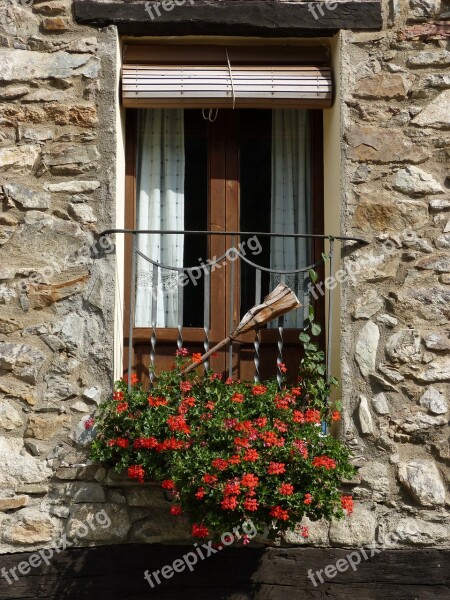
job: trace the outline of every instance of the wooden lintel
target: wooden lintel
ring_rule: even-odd
[[[85,0],[73,0],[74,14],[78,23],[96,26],[116,25],[122,34],[135,35],[217,35],[275,37],[332,35],[341,29],[364,30],[379,30],[382,26],[381,0],[338,0],[334,2],[315,1],[311,2],[300,1],[258,0],[176,0],[151,1]]]

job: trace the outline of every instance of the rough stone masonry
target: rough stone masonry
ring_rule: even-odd
[[[0,551],[15,552],[48,546],[65,534],[72,541],[78,524],[104,507],[113,523],[110,528],[93,530],[80,544],[96,543],[181,541],[189,539],[184,522],[167,517],[167,501],[155,485],[138,486],[85,460],[90,437],[83,424],[110,390],[112,375],[115,253],[87,253],[101,230],[114,225],[116,205],[117,89],[117,33],[114,28],[81,27],[72,20],[70,0],[35,0],[30,6],[17,0],[0,0],[0,239],[2,259],[0,273]],[[383,31],[374,33],[341,32],[342,142],[342,234],[371,238],[371,244],[350,254],[346,261],[354,276],[342,289],[342,390],[344,402],[344,436],[355,452],[360,474],[346,486],[358,502],[353,516],[344,522],[310,524],[308,543],[324,546],[386,545],[387,534],[397,530],[399,546],[450,547],[448,406],[450,377],[450,87],[450,6],[448,0],[385,0]],[[294,530],[286,541],[300,545],[306,541]]]

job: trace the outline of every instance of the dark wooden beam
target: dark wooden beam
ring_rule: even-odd
[[[313,2],[297,1],[288,2],[276,0],[187,0],[177,0],[179,5],[156,2],[105,0],[73,0],[74,14],[78,23],[97,26],[116,25],[122,34],[138,35],[218,35],[275,37],[298,36],[315,36],[332,35],[340,29],[367,30],[375,30],[382,28],[381,0],[339,0],[335,2],[317,1]],[[172,6],[172,10],[164,10],[164,6]]]
[[[18,575],[17,582],[8,571],[23,561],[27,562],[31,553],[0,555],[0,573],[6,573],[12,581],[9,586],[4,576],[0,575],[0,599],[5,600],[45,599],[52,600],[171,600],[178,598],[185,600],[249,600],[284,600],[288,599],[331,600],[410,600],[416,598],[422,600],[448,600],[450,596],[450,550],[425,549],[385,550],[378,553],[366,548],[366,560],[358,549],[304,548],[230,548],[199,560],[191,573],[186,567],[183,572],[173,573],[169,580],[159,575],[162,583],[152,588],[144,578],[144,571],[154,572],[172,564],[193,550],[193,546],[165,546],[149,544],[131,544],[66,550],[48,560],[48,566],[35,566],[26,576]],[[323,573],[328,565],[335,565],[339,558],[347,564],[347,570]],[[315,576],[316,587],[308,575],[320,570],[323,583]],[[347,562],[351,552],[355,570]]]

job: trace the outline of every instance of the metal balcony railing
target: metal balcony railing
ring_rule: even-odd
[[[322,271],[321,282],[325,276],[324,262],[329,264],[327,271],[332,276],[335,272],[336,242],[352,242],[358,244],[366,244],[366,240],[350,237],[307,234],[285,234],[258,232],[216,231],[187,231],[110,229],[100,235],[123,235],[131,238],[131,263],[129,267],[129,329],[128,347],[132,349],[136,317],[137,298],[142,292],[142,280],[146,279],[146,289],[150,291],[149,315],[140,316],[141,321],[138,326],[150,329],[149,343],[150,349],[150,380],[155,369],[158,343],[158,331],[167,326],[158,322],[158,304],[161,300],[161,281],[166,283],[166,300],[171,291],[172,319],[170,326],[176,330],[175,349],[183,347],[186,327],[201,327],[204,333],[203,346],[205,353],[211,347],[210,328],[212,302],[217,301],[217,296],[213,299],[212,294],[222,293],[216,288],[212,289],[211,284],[214,272],[226,266],[227,288],[229,292],[227,307],[230,332],[234,329],[245,312],[255,304],[260,304],[265,295],[279,282],[285,282],[297,295],[302,304],[300,316],[296,315],[294,329],[302,329],[302,319],[308,315],[312,294],[317,299],[309,274],[311,269]],[[143,245],[140,240],[145,239],[148,247],[156,237],[159,250],[169,236],[182,236],[184,255],[194,256],[196,251],[210,258],[190,266],[176,266],[154,258],[142,251]],[[292,255],[289,268],[274,268],[270,266],[270,253],[276,238],[291,242],[291,246],[297,250],[303,248],[304,256],[297,255],[296,264],[292,264]],[[327,353],[327,376],[330,377],[331,337],[335,286],[329,286],[324,292],[322,282],[318,287],[321,296],[328,295],[328,314],[326,326]],[[293,328],[291,316],[285,314],[270,326],[276,331],[278,356],[277,365],[283,364],[284,334],[286,328]],[[261,339],[259,331],[255,331],[253,345],[254,361],[254,381],[260,381]],[[244,248],[249,246],[249,240],[257,240],[261,251],[250,258]],[[324,250],[320,259],[307,265],[314,253],[313,244],[321,243]],[[189,299],[190,290],[185,282],[200,281],[202,300],[199,290]],[[222,253],[218,256],[212,255],[213,240],[222,239]],[[227,367],[228,375],[232,376],[232,364],[233,346],[229,343]],[[132,371],[132,350],[128,358],[128,373]],[[240,317],[236,319],[236,301],[240,308]],[[277,367],[277,377],[281,382],[281,371]],[[210,366],[205,362],[205,370]]]

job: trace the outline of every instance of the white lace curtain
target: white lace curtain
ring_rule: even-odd
[[[184,188],[185,170],[183,109],[139,110],[138,117],[137,189],[137,229],[184,230]],[[158,281],[153,285],[153,265],[138,255],[136,266],[137,280],[135,319],[135,327],[147,327],[151,325],[153,301],[157,302],[156,327],[175,327],[178,323],[178,280],[176,272],[158,268]],[[137,235],[137,249],[153,260],[169,266],[183,267],[184,235]]]
[[[311,195],[310,160],[310,140],[308,110],[273,110],[272,125],[272,174],[271,231],[275,233],[307,233],[311,231],[311,212],[310,201]],[[293,270],[308,266],[311,262],[310,242],[305,238],[291,238],[273,237],[271,244],[270,269],[285,271]],[[286,282],[297,294],[301,302],[305,306],[303,276],[286,275]],[[304,312],[300,309],[285,316],[284,327],[303,327]],[[280,281],[280,277],[275,275],[271,277],[271,289]],[[272,323],[271,327],[276,327],[277,323]]]

